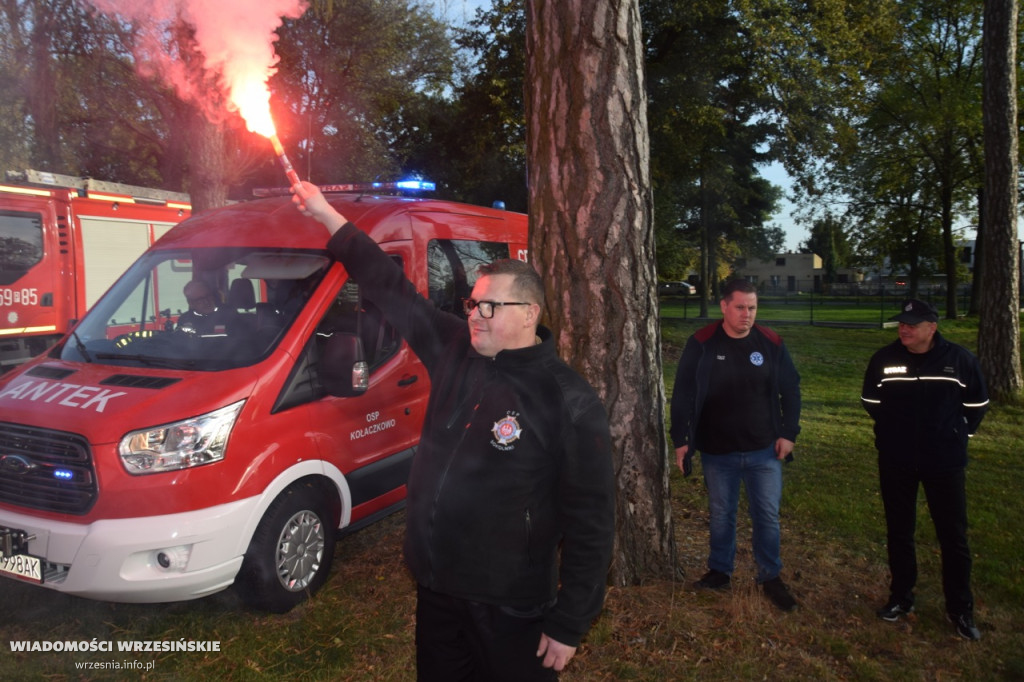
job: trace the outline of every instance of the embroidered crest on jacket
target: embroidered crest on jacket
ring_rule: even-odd
[[[494,423],[492,430],[495,442],[493,444],[500,449],[511,449],[509,446],[521,437],[523,433],[515,414],[511,413]]]

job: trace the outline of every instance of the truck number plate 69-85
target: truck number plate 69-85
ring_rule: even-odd
[[[0,574],[9,576],[24,580],[42,584],[43,580],[41,561],[38,557],[22,554],[16,554],[8,556],[0,554]]]

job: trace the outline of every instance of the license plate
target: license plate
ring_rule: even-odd
[[[10,556],[0,555],[0,574],[40,584],[43,583],[42,563],[40,558],[34,556],[23,554],[15,554]]]

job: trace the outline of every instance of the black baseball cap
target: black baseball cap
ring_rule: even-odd
[[[924,321],[933,322],[938,322],[938,313],[935,307],[928,303],[917,299],[907,299],[901,306],[901,312],[889,319],[891,320],[913,325]]]

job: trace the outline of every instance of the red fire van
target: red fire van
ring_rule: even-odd
[[[190,218],[176,226],[149,248],[52,350],[0,378],[0,574],[83,597],[125,602],[160,602],[199,598],[236,584],[249,604],[270,611],[287,611],[317,589],[329,573],[337,532],[366,525],[404,505],[406,477],[421,427],[430,384],[423,365],[325,249],[327,230],[297,212],[286,195],[238,204]],[[412,282],[440,307],[459,314],[479,264],[503,257],[526,259],[527,219],[521,214],[440,201],[347,193],[328,195],[333,204],[402,264]],[[200,280],[218,308],[186,323],[185,284]]]

